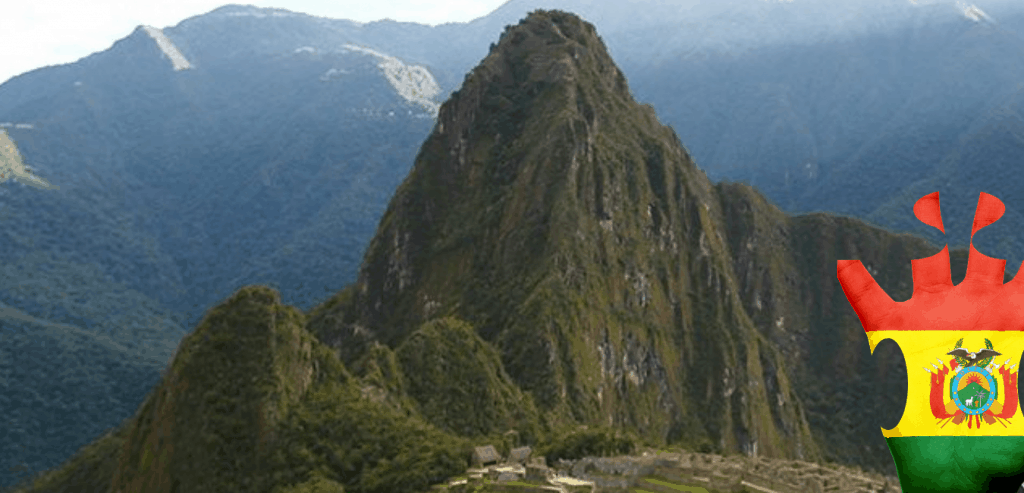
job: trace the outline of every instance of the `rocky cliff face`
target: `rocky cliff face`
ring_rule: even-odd
[[[942,248],[910,234],[895,234],[852,218],[819,213],[788,218],[753,188],[743,184],[721,183],[716,186],[724,214],[733,272],[738,282],[743,311],[748,314],[756,329],[780,351],[793,387],[803,409],[824,458],[892,474],[896,472],[879,428],[896,426],[902,414],[907,394],[907,369],[898,345],[884,340],[871,355],[863,329],[837,281],[834,268],[838,259],[860,259],[893,300],[909,300],[913,290],[911,259],[930,257]],[[950,250],[952,281],[959,283],[966,273],[967,251],[963,249]]]
[[[626,82],[591,25],[566,13],[538,11],[510,29],[441,109],[437,125],[423,147],[411,173],[394,198],[368,251],[356,286],[339,302],[313,315],[310,327],[351,362],[370,341],[396,346],[420,323],[441,315],[460,317],[499,349],[506,371],[546,409],[567,422],[601,423],[634,429],[650,439],[689,442],[711,448],[777,456],[814,458],[818,453],[798,398],[790,384],[782,351],[751,319],[743,305],[741,281],[734,272],[729,233],[719,193],[695,165],[672,130],[660,124],[652,108],[633,101]]]
[[[879,427],[893,425],[901,416],[906,394],[907,373],[897,346],[884,344],[871,356],[858,319],[843,297],[835,275],[836,259],[861,258],[897,300],[911,293],[910,259],[929,256],[940,248],[920,238],[894,234],[853,219],[822,214],[788,217],[751,186],[731,183],[711,184],[671,129],[660,124],[651,107],[637,103],[592,27],[569,13],[538,11],[507,31],[441,110],[438,123],[419,153],[414,168],[393,199],[366,254],[358,282],[313,312],[308,327],[351,362],[373,345],[398,346],[423,322],[445,315],[467,321],[481,337],[497,347],[505,370],[545,413],[564,423],[594,423],[631,429],[654,441],[679,442],[699,449],[811,460],[825,458],[894,473]],[[951,251],[954,272],[964,272],[965,251]]]

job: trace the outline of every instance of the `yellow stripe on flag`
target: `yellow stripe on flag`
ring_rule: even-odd
[[[883,339],[891,339],[899,345],[906,361],[908,384],[907,401],[901,421],[891,430],[881,429],[884,437],[943,436],[1024,436],[1024,422],[1019,403],[1009,402],[1005,379],[1016,375],[1024,348],[1024,331],[949,331],[923,330],[919,331],[875,331],[867,332],[871,353]],[[971,352],[977,352],[986,347],[985,338],[992,342],[993,349],[1001,354],[994,357],[984,373],[975,367],[960,377],[959,388],[963,389],[963,379],[970,377],[976,379],[980,387],[988,389],[985,373],[991,375],[998,389],[997,398],[990,404],[986,401],[980,405],[972,401],[973,408],[965,404],[966,394],[958,405],[950,396],[951,383],[957,375],[950,363],[955,357],[946,354],[955,349],[958,340],[963,339],[961,346]],[[961,413],[959,424],[956,418],[938,419],[933,412],[932,399],[933,379],[939,381],[938,375],[943,367],[950,372],[941,379],[941,407],[947,414]],[[1004,419],[991,416],[1003,411],[1009,412],[1008,403],[1017,409]],[[1004,368],[1011,374],[1004,376],[999,370]],[[986,413],[982,412],[986,407],[989,412],[986,420]],[[1010,397],[1016,393],[1015,387],[1010,393]]]

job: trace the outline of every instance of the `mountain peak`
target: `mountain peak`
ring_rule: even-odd
[[[700,174],[670,128],[660,125],[650,105],[638,105],[631,97],[625,77],[615,65],[592,25],[569,13],[536,10],[517,25],[508,27],[489,53],[442,106],[435,129],[424,144],[409,177],[397,193],[378,230],[378,237],[399,234],[390,242],[413,253],[445,248],[462,235],[500,237],[507,265],[530,265],[542,254],[550,234],[548,221],[555,210],[584,207],[609,231],[624,206],[604,187],[606,180],[589,176],[593,166],[617,168],[608,172],[609,176],[631,174],[622,169],[621,152],[650,153],[679,160],[686,178],[676,182],[696,183],[701,197],[709,197],[710,182]],[[386,275],[381,264],[366,261],[358,282],[375,298],[396,295],[414,282],[414,270],[390,266]],[[383,297],[367,304],[367,317],[383,324]],[[566,196],[565,192],[585,185],[598,187],[597,194]],[[416,261],[391,259],[402,264]],[[375,255],[372,243],[368,255]]]
[[[300,15],[284,9],[274,8],[263,8],[250,5],[228,4],[213,10],[208,14],[213,14],[236,17],[246,16],[247,17],[287,17]]]
[[[796,401],[779,354],[760,340],[737,295],[719,196],[670,129],[660,123],[651,107],[637,103],[592,25],[569,13],[539,10],[508,29],[440,110],[437,124],[421,148],[411,172],[392,199],[367,250],[357,282],[311,313],[309,327],[349,364],[377,343],[400,348],[420,325],[443,316],[465,321],[483,340],[497,347],[503,368],[556,425],[603,424],[635,430],[651,440],[717,444],[722,449],[806,458],[817,454],[805,422],[796,409],[779,403]],[[764,422],[763,416],[777,416],[777,422]],[[711,398],[705,407],[694,403]]]
[[[482,188],[502,189],[512,183],[520,172],[512,163],[550,163],[555,173],[575,172],[580,164],[577,159],[595,145],[593,139],[608,123],[623,118],[621,112],[632,113],[641,125],[678,143],[675,133],[658,122],[652,107],[637,105],[630,94],[625,77],[612,60],[592,24],[566,12],[535,10],[516,26],[508,26],[488,55],[467,76],[462,85],[440,109],[437,125],[424,150],[436,143],[447,149],[454,159],[424,160],[423,166],[440,166],[429,173],[440,178],[445,186],[473,191]],[[556,137],[575,142],[582,140],[567,161],[559,162],[540,152],[561,144]]]
[[[552,84],[568,88],[585,76],[622,96],[628,97],[629,93],[624,75],[614,64],[593,25],[574,15],[560,11],[534,10],[516,26],[507,26],[496,45],[492,44],[490,53],[467,77],[461,89],[453,98],[451,111],[456,109],[459,94],[482,90],[505,97],[515,97],[514,92],[524,92],[531,97]]]

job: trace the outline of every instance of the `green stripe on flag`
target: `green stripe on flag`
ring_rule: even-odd
[[[1024,436],[979,436],[975,437],[959,436],[917,436],[885,438],[897,467],[903,493],[932,492],[1000,492],[1015,493],[1024,481]]]

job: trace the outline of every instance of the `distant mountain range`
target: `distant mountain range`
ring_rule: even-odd
[[[0,127],[8,138],[0,167],[29,171],[55,188],[43,190],[7,180],[0,190],[0,307],[0,402],[0,412],[9,417],[0,444],[0,486],[22,473],[56,466],[78,448],[130,415],[160,378],[159,368],[206,310],[245,284],[266,283],[279,291],[282,302],[307,311],[356,280],[359,267],[391,197],[424,150],[419,147],[437,126],[436,109],[490,51],[506,24],[516,24],[532,7],[558,7],[594,21],[638,101],[652,104],[708,177],[750,183],[789,214],[823,210],[864,218],[896,231],[913,231],[939,244],[964,245],[978,190],[994,193],[1008,205],[1004,219],[978,235],[976,246],[989,255],[1008,258],[1011,274],[1024,256],[1020,188],[1014,175],[1021,143],[1022,12],[1009,2],[973,5],[944,2],[764,2],[755,0],[626,3],[570,1],[533,2],[514,0],[475,22],[432,27],[387,21],[366,24],[313,17],[279,10],[229,5],[164,29],[142,26],[109,49],[71,64],[34,70],[0,85]],[[910,221],[913,200],[940,189],[949,233],[945,238]],[[883,450],[857,452],[835,457],[870,467],[891,467]],[[813,320],[781,313],[770,322],[812,330]],[[832,424],[817,409],[806,417],[812,434]],[[71,374],[90,375],[98,387],[85,387]],[[720,447],[753,450],[749,438]],[[137,355],[125,359],[107,340]],[[444,152],[464,150],[454,141]],[[540,393],[527,377],[523,387]],[[51,349],[67,342],[65,354]]]
[[[5,388],[0,404],[6,418],[0,456],[0,476],[10,483],[10,467],[48,468],[133,412],[184,334],[212,304],[246,283],[267,282],[284,292],[287,300],[307,309],[350,282],[386,202],[415,158],[416,148],[433,125],[439,84],[415,62],[406,63],[365,46],[379,46],[357,35],[366,30],[346,21],[322,22],[306,16],[254,17],[260,10],[231,6],[163,31],[141,27],[111,48],[70,65],[44,69],[17,77],[0,87],[0,119],[16,123],[5,129],[25,166],[59,189],[45,191],[8,182],[0,194],[0,302],[51,323],[76,326],[88,333],[147,348],[160,364],[135,368],[145,385],[114,398],[108,390],[78,393],[66,376],[54,379],[50,367],[116,382],[124,377],[101,363],[107,360],[82,347],[91,357],[69,361],[47,350],[62,339],[23,319],[3,318],[0,365]],[[280,28],[281,40],[266,35],[267,22]],[[184,60],[168,59],[167,39]]]
[[[905,398],[906,370],[894,344],[869,355],[859,321],[834,284],[837,258],[860,258],[898,300],[909,292],[909,262],[936,249],[920,238],[889,233],[859,221],[825,214],[789,218],[749,185],[711,182],[697,166],[672,129],[660,123],[653,109],[632,99],[626,77],[609,56],[593,25],[561,11],[538,11],[503,32],[497,44],[439,110],[437,122],[390,202],[366,251],[356,280],[308,312],[284,304],[274,288],[246,285],[214,308],[183,338],[161,378],[129,419],[20,491],[172,492],[189,491],[358,492],[423,491],[465,470],[474,443],[528,444],[549,460],[586,454],[629,453],[641,445],[674,445],[700,451],[848,462],[878,470],[890,462],[876,420],[896,415]],[[954,251],[957,275],[964,271],[964,250]]]

